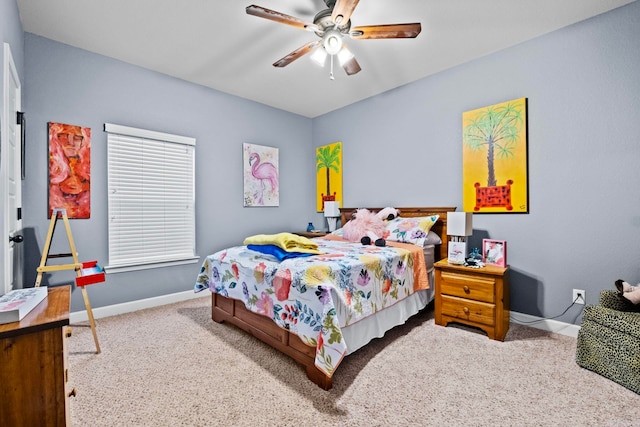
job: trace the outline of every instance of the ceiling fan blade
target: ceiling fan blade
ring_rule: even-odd
[[[360,0],[337,0],[334,6],[331,17],[332,21],[337,24],[343,24],[347,22],[353,12],[359,1]]]
[[[356,57],[352,57],[351,59],[347,61],[342,65],[347,75],[352,75],[356,74],[361,71],[361,68],[358,62],[355,58]]]
[[[280,59],[273,64],[274,67],[284,67],[292,62],[308,53],[320,44],[320,41],[312,41],[301,47],[293,51],[284,57]]]
[[[351,38],[356,39],[377,39],[400,38],[415,38],[421,31],[421,23],[408,23],[406,24],[392,24],[382,25],[360,26],[352,28],[350,32]]]
[[[296,27],[297,28],[309,31],[322,31],[316,24],[305,22],[295,17],[259,6],[255,5],[246,6],[246,13],[255,16],[271,20],[280,23]]]

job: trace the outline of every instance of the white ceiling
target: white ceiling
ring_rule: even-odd
[[[280,69],[271,65],[290,52],[317,38],[316,34],[244,13],[246,6],[254,4],[311,22],[316,13],[327,7],[322,0],[146,0],[17,0],[24,30],[57,41],[308,117],[315,117],[372,96],[629,3],[633,0],[361,0],[351,17],[352,26],[421,22],[422,32],[416,39],[352,40],[347,43],[363,69],[360,73],[348,77],[341,68],[335,70],[335,80],[330,80],[328,67],[323,69],[314,64],[307,55]]]

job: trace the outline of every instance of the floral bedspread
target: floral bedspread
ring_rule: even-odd
[[[386,247],[364,246],[359,243],[350,243],[338,237],[314,239],[323,254],[284,260],[280,263],[274,256],[250,250],[245,246],[228,248],[207,257],[204,261],[195,286],[196,291],[208,288],[212,292],[243,301],[249,310],[267,316],[280,326],[296,334],[307,344],[316,347],[315,365],[330,378],[347,351],[342,335],[341,329],[398,302],[418,290],[429,288],[428,278],[422,248],[414,245],[388,242]]]

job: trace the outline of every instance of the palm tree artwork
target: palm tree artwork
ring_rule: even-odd
[[[337,142],[328,145],[322,146],[316,148],[316,163],[317,185],[317,211],[324,211],[324,201],[340,201],[342,197],[342,142]]]
[[[526,118],[526,97],[463,113],[463,207],[464,211],[485,212],[526,212],[528,207],[527,199]]]

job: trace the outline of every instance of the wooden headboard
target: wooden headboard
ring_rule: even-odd
[[[435,215],[439,215],[439,218],[435,225],[430,229],[440,236],[443,243],[436,248],[435,257],[437,261],[448,257],[448,237],[446,233],[447,223],[447,212],[452,212],[456,210],[456,207],[396,207],[400,212],[400,217],[418,217]],[[352,213],[359,208],[341,208],[341,224],[344,225],[351,217]],[[373,212],[377,212],[384,208],[371,208],[367,207],[367,209]]]

